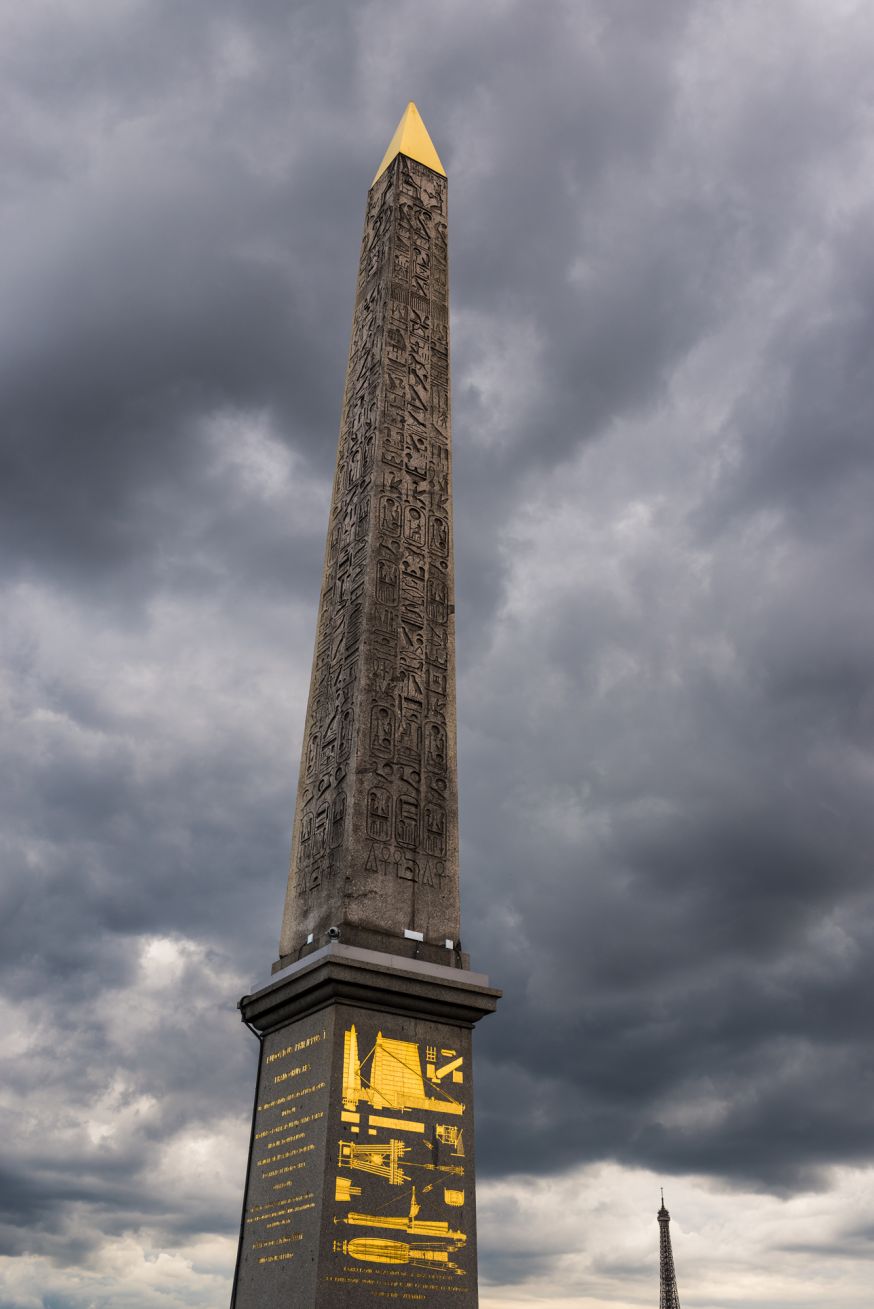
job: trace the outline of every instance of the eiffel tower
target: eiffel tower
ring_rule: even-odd
[[[660,1209],[657,1214],[659,1226],[660,1250],[660,1296],[659,1309],[680,1309],[680,1305],[669,1230],[670,1222],[670,1215],[664,1204],[663,1191]]]

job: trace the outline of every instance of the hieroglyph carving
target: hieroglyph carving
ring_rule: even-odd
[[[303,910],[310,895],[329,878],[344,879],[358,874],[356,854],[377,841],[425,856],[454,859],[457,822],[454,765],[454,701],[446,209],[446,180],[401,154],[376,183],[369,196],[342,419],[296,815],[291,884]]]

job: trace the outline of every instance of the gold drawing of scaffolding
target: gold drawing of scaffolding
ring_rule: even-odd
[[[343,1140],[339,1142],[339,1167],[363,1172],[381,1177],[393,1186],[403,1185],[411,1180],[409,1169],[443,1173],[455,1177],[464,1175],[464,1165],[412,1161],[402,1162],[410,1153],[410,1147],[400,1140],[392,1138],[387,1143],[363,1143]],[[433,1149],[432,1143],[425,1141],[427,1149]]]
[[[384,1178],[392,1185],[402,1185],[410,1180],[409,1175],[401,1165],[401,1160],[410,1152],[405,1143],[396,1139],[392,1139],[386,1143],[378,1144],[366,1144],[348,1141],[339,1141],[339,1166],[361,1171]]]
[[[464,1244],[467,1238],[464,1232],[450,1229],[449,1223],[444,1220],[427,1220],[418,1218],[421,1208],[417,1200],[415,1188],[412,1188],[409,1212],[401,1216],[393,1216],[352,1211],[334,1217],[335,1224],[343,1223],[354,1226],[367,1226],[393,1229],[411,1235],[427,1236],[436,1239],[452,1242],[455,1250]]]
[[[444,1089],[441,1079],[436,1081],[435,1087],[441,1097],[427,1095],[419,1049],[416,1043],[387,1038],[379,1031],[373,1050],[363,1059],[359,1058],[357,1030],[354,1024],[344,1033],[344,1057],[342,1087],[343,1109],[353,1113],[362,1100],[376,1109],[390,1109],[397,1112],[431,1110],[453,1115],[462,1115],[465,1106]],[[449,1064],[453,1081],[460,1077],[461,1058]],[[362,1070],[370,1059],[368,1076]]]

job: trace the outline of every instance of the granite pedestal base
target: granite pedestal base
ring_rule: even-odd
[[[473,1023],[494,1010],[499,994],[480,973],[333,943],[284,969],[269,985],[239,1002],[243,1020],[261,1037],[260,1063],[232,1309],[361,1309],[378,1304],[415,1304],[427,1309],[474,1309],[477,1301],[471,1041]]]

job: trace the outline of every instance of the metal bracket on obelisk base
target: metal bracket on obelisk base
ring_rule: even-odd
[[[474,1309],[477,1303],[471,1048],[471,1027],[494,1009],[501,994],[479,973],[333,943],[283,970],[270,984],[239,1001],[242,1018],[261,1038],[261,1054],[233,1309],[363,1309],[377,1299],[413,1300],[426,1306]]]

